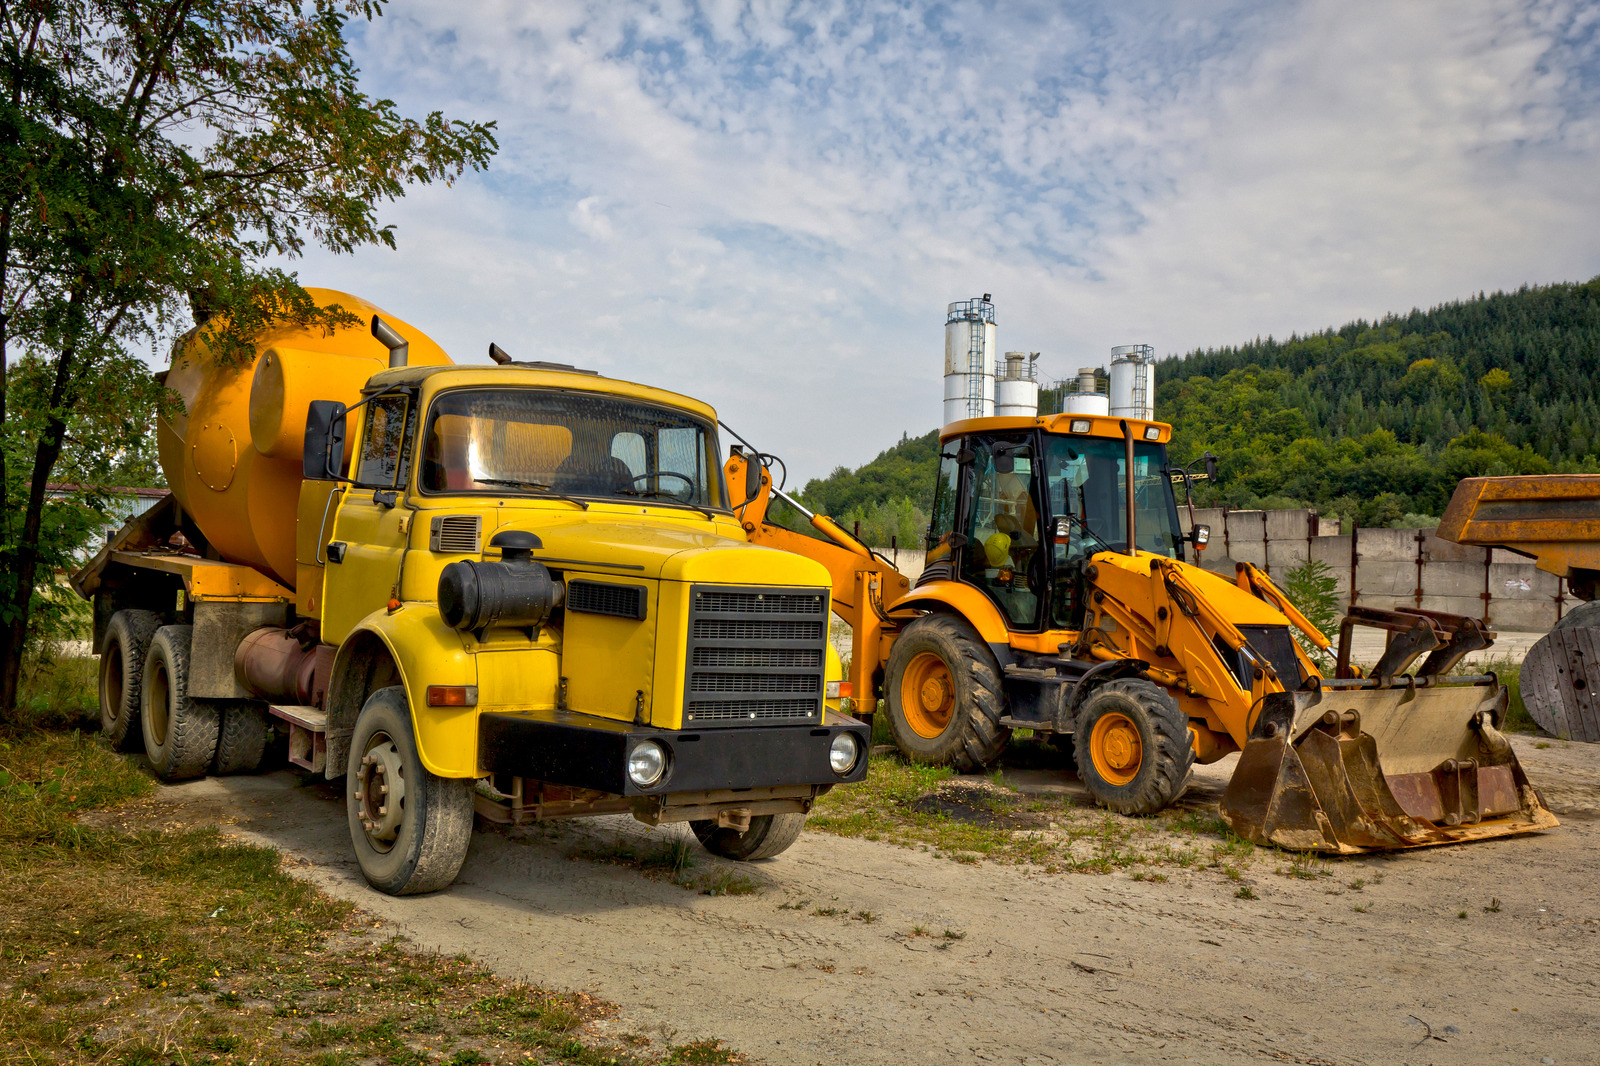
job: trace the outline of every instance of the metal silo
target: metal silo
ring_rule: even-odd
[[[1155,389],[1155,363],[1152,345],[1126,345],[1113,348],[1110,369],[1110,415],[1147,420],[1152,420]]]
[[[1098,367],[1086,367],[1079,370],[1076,381],[1077,389],[1064,395],[1062,403],[1063,414],[1109,415],[1110,411],[1108,394],[1098,392]]]
[[[997,327],[990,295],[985,293],[981,298],[950,303],[947,308],[943,415],[945,424],[969,418],[988,417],[994,414],[995,382],[991,360],[996,348]]]
[[[1014,351],[1005,353],[1004,362],[997,367],[994,413],[999,417],[1037,417],[1039,401],[1039,388],[1034,368],[1040,353],[1027,353]]]

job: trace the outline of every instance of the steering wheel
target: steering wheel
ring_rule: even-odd
[[[676,499],[686,500],[695,493],[696,483],[692,477],[673,471],[657,470],[638,475],[632,478],[632,483],[636,486],[639,482],[654,478],[666,477],[680,479],[685,486],[681,493],[666,493]]]

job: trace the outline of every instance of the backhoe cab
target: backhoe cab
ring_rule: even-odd
[[[1222,813],[1234,830],[1259,843],[1340,852],[1434,844],[1534,830],[1557,824],[1534,793],[1498,729],[1506,696],[1493,677],[1444,678],[1463,655],[1493,640],[1474,620],[1422,611],[1365,611],[1345,621],[1390,630],[1390,651],[1367,678],[1342,658],[1334,678],[1325,678],[1291,633],[1291,626],[1323,652],[1332,648],[1264,572],[1239,562],[1231,581],[1190,561],[1209,531],[1182,526],[1173,486],[1188,476],[1168,461],[1165,423],[1070,413],[1036,418],[981,418],[951,423],[943,431],[925,568],[913,588],[891,565],[825,517],[806,514],[823,541],[770,523],[771,474],[738,448],[725,467],[749,539],[821,559],[834,575],[833,609],[854,627],[850,685],[858,712],[870,717],[881,701],[896,744],[908,758],[973,772],[995,761],[1015,729],[1032,730],[1075,752],[1078,774],[1098,803],[1127,814],[1153,814],[1183,795],[1193,766],[1242,752]],[[1417,677],[1400,676],[1427,652]]]

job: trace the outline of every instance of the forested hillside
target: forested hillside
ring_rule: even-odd
[[[1157,418],[1174,423],[1173,459],[1185,463],[1209,448],[1222,458],[1218,484],[1199,488],[1198,500],[1239,506],[1310,507],[1369,526],[1425,524],[1440,513],[1459,479],[1467,476],[1600,470],[1600,283],[1597,279],[1498,293],[1283,340],[1266,340],[1166,359],[1158,367]],[[936,432],[898,444],[854,472],[842,467],[806,485],[804,498],[815,509],[862,524],[863,535],[909,543],[924,529],[936,462]]]

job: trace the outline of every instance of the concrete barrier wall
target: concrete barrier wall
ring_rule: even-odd
[[[1532,561],[1508,551],[1462,546],[1436,538],[1432,529],[1357,529],[1343,533],[1337,520],[1326,519],[1309,510],[1232,510],[1195,508],[1194,522],[1211,527],[1211,542],[1198,561],[1231,573],[1231,561],[1249,561],[1281,581],[1285,572],[1302,564],[1309,555],[1329,566],[1344,604],[1386,608],[1411,607],[1468,615],[1504,630],[1545,631],[1580,602],[1565,587],[1565,582],[1536,568]],[[913,583],[924,569],[925,552],[919,550],[879,548]],[[1180,507],[1180,521],[1188,522],[1187,507]]]
[[[1250,562],[1280,579],[1309,556],[1329,566],[1345,604],[1379,607],[1417,607],[1476,617],[1505,630],[1544,631],[1578,604],[1561,579],[1537,569],[1532,561],[1509,551],[1463,546],[1438,539],[1431,529],[1358,529],[1342,533],[1338,523],[1304,510],[1281,511],[1196,509],[1195,522],[1210,525],[1212,542],[1201,556],[1202,565],[1227,567],[1227,560]]]

